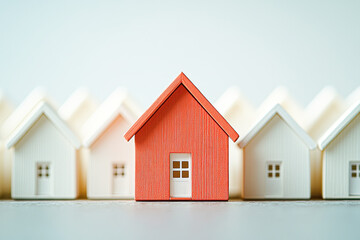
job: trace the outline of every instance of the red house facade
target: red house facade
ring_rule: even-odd
[[[129,130],[124,137],[129,141],[135,134],[135,149],[136,153],[135,172],[135,200],[228,200],[228,146],[229,136],[234,142],[239,137],[237,133],[183,73],[181,73]]]

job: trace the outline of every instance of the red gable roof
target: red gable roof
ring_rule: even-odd
[[[156,100],[145,112],[134,124],[128,131],[124,136],[127,141],[129,141],[164,103],[178,87],[181,84],[186,88],[205,110],[222,129],[234,142],[238,139],[239,135],[224,118],[213,106],[195,86],[186,76],[184,73],[181,73],[170,85]]]

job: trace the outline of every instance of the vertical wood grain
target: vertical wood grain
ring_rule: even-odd
[[[186,89],[183,85],[180,85],[157,111],[137,133],[135,137],[136,158],[135,185],[135,200],[170,200],[170,187],[169,183],[170,177],[170,162],[169,157],[171,152],[180,152],[191,153],[192,157],[192,200],[228,200],[228,136]]]

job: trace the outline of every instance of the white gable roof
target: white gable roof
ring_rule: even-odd
[[[344,128],[359,114],[360,110],[360,101],[351,106],[325,133],[319,140],[319,145],[318,143],[320,150],[321,150],[325,149],[333,139],[337,137]]]
[[[247,106],[247,108],[254,109],[252,105],[241,93],[237,87],[232,87],[228,89],[223,93],[223,94],[217,101],[215,104],[216,109],[223,115],[226,115],[232,108],[236,103],[240,103]]]
[[[89,119],[84,125],[82,130],[84,137],[84,147],[90,147],[94,142],[107,128],[114,120],[119,114],[126,119],[131,123],[135,122],[142,112],[135,102],[131,99],[126,90],[118,88],[103,102]]]
[[[9,138],[6,145],[8,149],[13,146],[24,136],[37,120],[44,114],[54,125],[73,145],[77,149],[80,147],[81,143],[77,136],[74,134],[66,124],[59,116],[56,112],[48,103],[42,101],[36,105],[34,109],[30,112],[18,127],[14,131]]]
[[[0,129],[0,132],[3,137],[7,138],[18,125],[23,121],[26,116],[39,102],[44,101],[45,101],[52,105],[52,107],[57,108],[57,106],[56,105],[48,95],[46,91],[43,87],[37,87],[29,94],[13,112],[4,122]]]
[[[276,104],[275,106],[271,108],[271,110],[266,113],[265,116],[260,119],[251,129],[239,143],[239,147],[243,148],[253,139],[270,120],[277,114],[297,135],[308,147],[310,149],[314,149],[316,146],[316,144],[311,138],[293,119],[283,108],[280,104]]]
[[[63,119],[67,120],[71,118],[76,112],[80,110],[84,103],[88,101],[90,103],[94,106],[98,105],[97,100],[92,97],[86,88],[79,88],[69,97],[59,109],[59,114]]]
[[[304,119],[303,118],[303,114],[304,110],[302,106],[293,98],[291,96],[287,88],[283,86],[278,86],[280,87],[275,88],[262,103],[259,107],[258,110],[258,116],[262,116],[268,109],[276,104],[280,104],[298,123],[302,123]]]
[[[306,119],[304,126],[305,129],[311,129],[319,120],[333,105],[335,103],[345,106],[344,100],[340,97],[335,88],[331,86],[330,86],[323,88],[307,106],[305,111]]]

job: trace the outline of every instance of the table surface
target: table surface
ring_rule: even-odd
[[[141,239],[272,239],[359,239],[360,233],[357,224],[360,217],[360,201],[326,201],[322,200],[302,201],[240,201],[218,202],[145,202],[123,201],[95,201],[87,200],[65,201],[6,201],[0,201],[0,239]]]

